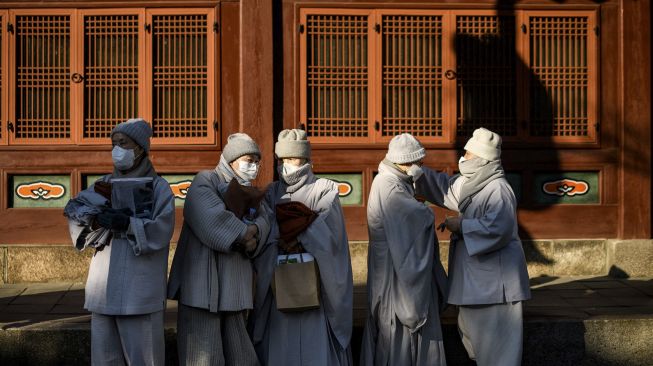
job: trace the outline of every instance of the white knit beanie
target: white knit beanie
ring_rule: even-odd
[[[153,134],[152,128],[150,126],[143,118],[134,118],[118,124],[115,126],[111,132],[111,138],[116,133],[122,133],[126,135],[143,148],[145,152],[149,152],[150,148],[150,139]]]
[[[260,149],[254,140],[248,135],[244,133],[234,133],[229,136],[226,144],[223,150],[222,155],[228,163],[230,163],[242,156],[247,155],[255,155],[261,157]]]
[[[464,149],[488,161],[494,161],[499,159],[501,155],[501,147],[502,141],[501,137],[497,134],[484,128],[478,128],[473,132],[473,136],[468,141],[464,147]]]
[[[419,141],[413,136],[407,133],[403,133],[392,138],[389,144],[388,151],[386,155],[386,159],[395,164],[405,164],[415,162],[423,159],[426,155],[426,151]]]
[[[307,139],[306,131],[298,129],[287,129],[279,132],[278,140],[275,145],[275,153],[278,158],[299,158],[310,159],[311,151],[310,143]]]

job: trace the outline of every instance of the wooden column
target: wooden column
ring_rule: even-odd
[[[621,138],[621,182],[622,206],[620,218],[620,237],[625,239],[634,238],[651,238],[651,53],[650,2],[642,0],[622,0],[620,4],[621,10],[621,70],[622,89]]]
[[[273,157],[274,139],[273,132],[273,44],[272,29],[272,0],[241,0],[240,7],[240,107],[239,130],[247,133],[259,144],[262,154],[261,170],[257,180],[259,185],[265,184],[272,181],[274,164]]]

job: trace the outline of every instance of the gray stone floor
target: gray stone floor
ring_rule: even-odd
[[[539,277],[531,279],[533,298],[525,304],[525,321],[559,320],[577,320],[621,318],[653,318],[653,278],[640,278],[618,279],[607,277]],[[84,294],[83,283],[35,283],[33,284],[8,284],[0,285],[0,329],[25,328],[88,328],[90,319],[89,313],[83,309]],[[365,315],[365,287],[355,287],[354,325],[361,327],[364,323]],[[166,313],[166,328],[174,328],[177,306],[176,301],[169,301]],[[442,316],[444,324],[455,324],[456,311],[455,307],[449,307]]]

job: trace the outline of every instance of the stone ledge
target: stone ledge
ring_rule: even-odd
[[[648,276],[653,272],[653,240],[607,240],[607,250],[610,268],[611,273],[615,275],[624,274],[631,277]]]
[[[530,277],[547,276],[601,276],[609,274],[622,277],[638,277],[653,276],[653,240],[540,240],[523,242]],[[0,283],[23,283],[69,281],[85,282],[92,251],[88,250],[80,253],[69,245],[33,245],[0,245]],[[368,243],[364,241],[351,241],[350,250],[355,285],[366,283],[367,275],[367,251]],[[449,242],[444,240],[440,245],[440,257],[446,270],[447,266]],[[168,265],[171,266],[176,244],[171,245]]]
[[[523,366],[573,365],[648,366],[653,359],[653,318],[641,318],[639,319],[606,319],[575,321],[546,320],[526,321],[524,325],[524,347]],[[90,333],[89,326],[73,326],[68,328],[44,326],[40,328],[0,330],[0,364],[13,365],[86,365],[90,364]],[[443,334],[448,364],[452,366],[461,365],[470,366],[475,364],[468,360],[454,324],[443,324]],[[174,328],[167,328],[165,333],[166,343],[166,365],[175,365],[177,356],[176,345],[176,332]],[[356,362],[359,353],[362,329],[355,327],[352,345]]]

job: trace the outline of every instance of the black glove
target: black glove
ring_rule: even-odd
[[[128,229],[130,222],[131,210],[127,208],[118,210],[110,208],[107,208],[97,215],[96,219],[98,224],[103,227],[109,229],[120,231],[125,231]]]

